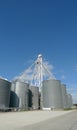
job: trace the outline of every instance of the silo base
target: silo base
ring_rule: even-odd
[[[51,108],[42,108],[42,110],[51,110]]]

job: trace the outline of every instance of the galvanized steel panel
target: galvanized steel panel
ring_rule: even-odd
[[[33,108],[34,109],[38,109],[39,107],[39,88],[35,86],[30,86],[29,89],[29,106]]]
[[[67,94],[67,108],[72,108],[73,105],[72,96],[71,94]]]
[[[63,108],[67,108],[67,96],[66,85],[65,84],[61,84],[62,94],[63,107]]]
[[[8,81],[4,79],[1,79],[0,77],[0,108],[9,108],[10,98],[10,91],[11,83]]]
[[[52,79],[50,80],[43,81],[42,94],[42,104],[43,106],[41,107],[46,108],[53,108],[58,109],[59,108],[63,108],[62,97],[61,84],[59,80]]]
[[[12,85],[11,90],[12,88],[11,95],[11,107],[16,107],[26,109],[28,109],[28,93],[29,85],[26,83],[18,81],[17,81],[14,83],[13,81]]]

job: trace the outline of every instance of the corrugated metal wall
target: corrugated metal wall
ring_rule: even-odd
[[[67,96],[66,85],[65,84],[61,84],[62,94],[63,107],[63,108],[67,108]]]
[[[59,80],[52,79],[50,80],[43,81],[42,94],[42,102],[43,108],[55,108],[56,109],[61,108],[62,109],[63,108],[62,95],[61,84]]]
[[[71,94],[67,94],[67,108],[72,108],[73,104],[72,102],[72,98]]]
[[[8,81],[4,79],[1,79],[0,77],[0,106],[1,110],[3,108],[9,108],[10,98],[10,93],[11,83]]]
[[[11,103],[10,107],[15,107],[18,108],[16,107],[23,109],[28,109],[28,94],[29,84],[23,82],[17,81],[15,82],[13,82],[11,88],[11,101],[10,105]]]
[[[39,107],[39,88],[35,86],[30,86],[29,89],[29,107],[33,109],[38,109]]]

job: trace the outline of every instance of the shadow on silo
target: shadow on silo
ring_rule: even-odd
[[[15,108],[19,107],[19,99],[15,92],[11,91],[10,98],[10,106],[11,108]]]
[[[33,105],[32,100],[33,95],[31,90],[29,89],[28,93],[29,91],[29,105],[28,103],[29,109],[31,109]]]

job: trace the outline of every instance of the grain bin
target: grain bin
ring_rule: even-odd
[[[72,108],[73,104],[72,99],[72,95],[71,94],[67,94],[67,108]]]
[[[29,108],[36,109],[40,108],[39,107],[39,88],[35,86],[29,86]]]
[[[11,88],[11,103],[10,107],[18,108],[23,109],[28,109],[28,92],[29,84],[22,82],[18,80],[18,81],[13,82]]]
[[[61,85],[59,80],[51,79],[49,80],[47,80],[43,81],[42,94],[42,107],[45,108],[58,109],[62,109],[63,107],[62,100],[62,96]]]
[[[65,84],[61,84],[62,94],[63,107],[63,108],[67,108],[67,97],[66,94],[67,96],[66,85]]]
[[[1,78],[0,79],[0,109],[2,109],[9,108],[10,98],[10,93],[11,83],[5,79]]]

